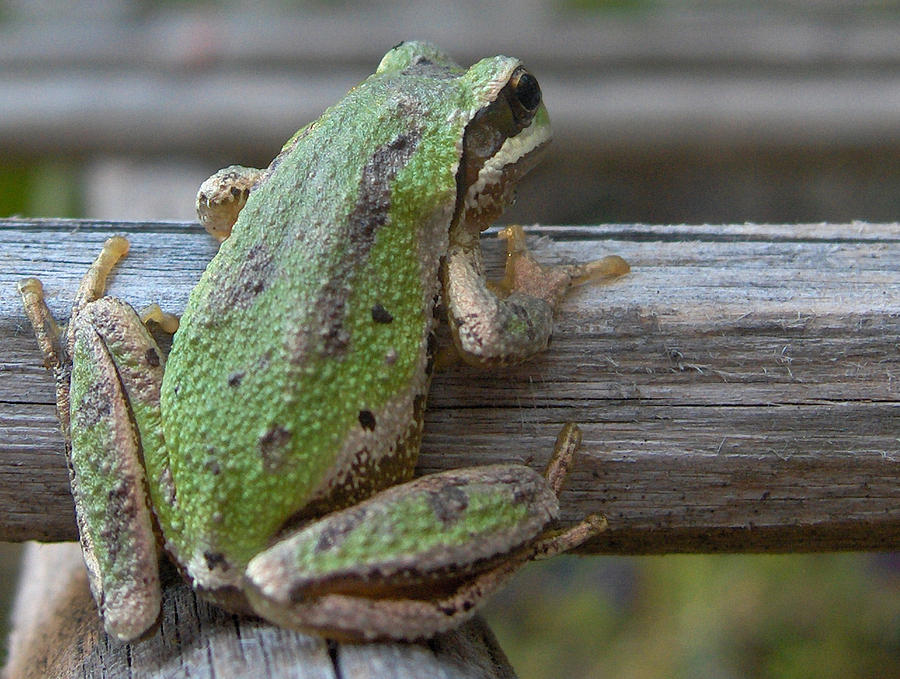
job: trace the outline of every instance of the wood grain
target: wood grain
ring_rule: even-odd
[[[297,679],[353,679],[437,677],[444,679],[515,679],[515,674],[489,628],[480,618],[426,643],[343,644],[279,628],[253,618],[232,615],[200,599],[172,568],[164,571],[162,613],[158,629],[143,640],[121,644],[105,634],[90,593],[78,546],[71,543],[29,548],[25,564],[29,577],[23,580],[14,618],[17,624],[10,640],[10,656],[5,676],[17,679],[208,679],[219,677],[271,677]]]
[[[790,551],[844,549],[897,549],[900,539],[900,224],[796,225],[543,227],[531,230],[534,249],[544,261],[583,261],[616,252],[632,262],[633,273],[609,285],[584,287],[570,296],[560,314],[550,350],[536,360],[494,375],[459,366],[436,377],[431,395],[419,471],[518,460],[541,468],[563,421],[581,422],[586,441],[562,498],[565,523],[596,510],[609,517],[610,532],[588,545],[588,551],[626,553],[693,551]],[[7,220],[0,227],[0,539],[64,540],[75,537],[72,510],[53,408],[53,387],[15,293],[15,281],[28,274],[42,277],[53,313],[64,320],[77,282],[107,235],[127,234],[133,250],[113,277],[110,291],[139,307],[154,301],[177,313],[215,247],[194,224]],[[497,255],[500,247],[486,235],[486,249]]]

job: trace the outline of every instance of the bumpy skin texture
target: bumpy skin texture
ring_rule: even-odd
[[[149,446],[154,434],[159,436],[158,399],[162,373],[160,357],[147,330],[126,304],[111,298],[105,298],[86,306],[73,322],[73,367],[71,379],[72,456],[73,492],[79,504],[80,536],[85,547],[92,591],[108,627],[118,636],[133,637],[143,632],[146,625],[143,612],[160,608],[160,599],[155,540],[150,512],[145,501],[145,479],[138,440],[133,429],[132,418],[141,425],[145,441]],[[115,455],[97,454],[93,451],[115,451]]]
[[[600,266],[541,267],[527,252],[520,227],[509,230],[506,278],[493,289],[484,280],[478,235],[500,211],[550,135],[537,81],[515,59],[494,56],[463,70],[430,44],[403,43],[386,55],[376,72],[316,121],[295,134],[265,171],[232,165],[205,182],[198,197],[199,217],[223,244],[192,292],[167,361],[132,308],[103,294],[106,276],[128,247],[123,238],[110,239],[80,286],[64,342],[44,302],[39,281],[23,281],[19,289],[48,366],[56,373],[59,415],[70,453],[73,495],[93,591],[110,633],[129,640],[153,625],[159,606],[154,527],[180,570],[201,593],[234,610],[251,610],[276,623],[351,638],[421,638],[459,624],[522,563],[571,548],[604,529],[594,517],[563,533],[545,532],[558,513],[556,496],[577,444],[577,429],[566,427],[545,480],[527,467],[512,465],[446,472],[408,483],[416,463],[432,361],[434,304],[442,293],[457,351],[466,361],[485,366],[503,365],[546,348],[555,306],[572,284],[594,277]],[[172,320],[155,307],[142,319]]]
[[[338,492],[344,505],[410,476],[417,444],[397,450],[396,443],[415,440],[427,387],[428,342],[438,284],[439,257],[447,250],[448,227],[453,213],[461,141],[466,123],[484,103],[477,92],[492,92],[490,82],[506,79],[519,62],[502,57],[472,83],[457,67],[436,53],[421,63],[422,55],[399,51],[387,58],[377,73],[348,94],[346,99],[289,140],[240,214],[232,232],[192,293],[168,360],[162,393],[162,412],[177,505],[178,523],[163,525],[164,533],[195,579],[206,588],[235,584],[248,560],[267,545],[283,524],[312,500]],[[161,471],[149,468],[151,479]]]

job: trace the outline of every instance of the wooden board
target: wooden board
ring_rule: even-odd
[[[610,532],[589,544],[588,551],[626,553],[856,549],[898,549],[900,540],[900,224],[546,227],[532,230],[532,245],[544,261],[582,261],[618,252],[632,263],[633,273],[609,285],[585,287],[572,294],[561,311],[550,351],[534,361],[494,375],[459,366],[434,379],[419,471],[507,461],[544,465],[559,427],[568,419],[582,423],[586,441],[562,498],[565,523],[597,510],[609,518]],[[75,536],[61,443],[53,411],[53,390],[15,292],[15,281],[28,274],[42,277],[53,312],[64,321],[76,284],[108,234],[125,233],[133,250],[111,280],[111,292],[140,307],[153,301],[177,313],[216,246],[194,225],[175,223],[117,223],[61,221],[0,221],[0,539],[64,540]],[[488,234],[485,248],[497,255],[500,247]]]
[[[457,629],[423,643],[340,643],[279,628],[252,617],[232,615],[198,598],[172,568],[164,570],[162,612],[158,629],[140,641],[122,644],[106,635],[89,591],[77,544],[60,544],[29,547],[23,566],[29,576],[22,581],[13,620],[17,623],[9,643],[9,662],[3,676],[14,679],[213,679],[217,677],[268,677],[298,679],[353,679],[437,677],[443,679],[515,679],[514,672],[487,625],[478,617]]]

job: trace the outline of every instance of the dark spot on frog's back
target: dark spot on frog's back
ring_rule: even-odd
[[[368,410],[360,410],[358,416],[358,420],[363,429],[370,431],[374,430],[376,427],[376,419],[373,413]]]
[[[393,319],[393,315],[382,305],[379,303],[372,306],[371,313],[373,319],[376,323],[387,324],[392,323]]]
[[[228,566],[227,560],[223,554],[215,552],[205,551],[203,555],[209,570],[212,570],[216,568],[227,568]]]
[[[223,281],[220,289],[209,294],[210,309],[214,318],[233,309],[245,309],[249,307],[255,298],[267,288],[273,278],[276,266],[272,254],[264,243],[256,243],[247,251],[246,256],[236,270]]]
[[[284,427],[280,425],[273,425],[259,439],[259,448],[263,463],[264,468],[268,471],[273,472],[277,472],[285,461],[285,456],[290,447],[291,437],[291,433]]]
[[[146,349],[145,356],[145,360],[147,364],[153,367],[158,367],[160,364],[160,360],[159,355],[154,348],[151,347]]]
[[[210,449],[207,451],[209,456],[204,464],[205,470],[214,476],[221,474],[221,466],[218,461],[217,453],[214,449]]]
[[[428,502],[435,515],[441,523],[446,525],[451,524],[458,520],[465,511],[468,506],[468,495],[464,490],[455,485],[449,485],[428,495]]]

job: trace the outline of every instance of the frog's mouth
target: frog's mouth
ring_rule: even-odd
[[[457,177],[457,199],[455,220],[474,230],[480,231],[489,227],[502,213],[506,206],[514,202],[516,183],[539,161],[551,138],[549,119],[535,78],[520,67],[494,101],[476,114],[467,126],[463,140],[463,149]]]

